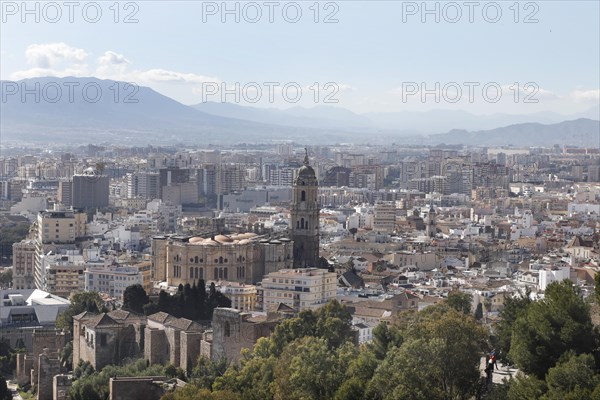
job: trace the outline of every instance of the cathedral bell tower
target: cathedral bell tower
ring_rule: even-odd
[[[319,222],[318,183],[314,169],[309,165],[308,152],[306,148],[306,154],[304,160],[304,165],[299,169],[297,178],[294,180],[293,187],[291,213],[291,230],[293,242],[294,268],[317,267],[319,256]]]
[[[436,218],[436,212],[432,204],[431,203],[430,207],[426,220],[426,236],[431,238],[435,237],[436,233],[437,233]]]

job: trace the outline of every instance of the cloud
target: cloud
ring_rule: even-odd
[[[11,74],[10,77],[13,80],[18,80],[31,78],[44,77],[49,77],[49,76],[62,78],[71,76],[76,77],[89,77],[91,74],[85,66],[81,68],[68,68],[61,70],[56,70],[49,68],[33,68],[25,70],[17,71]]]
[[[600,102],[600,89],[593,89],[591,90],[576,90],[570,93],[570,95],[575,101],[580,102]]]
[[[27,63],[31,65],[35,68],[50,69],[55,67],[63,62],[75,64],[77,65],[82,64],[86,61],[88,54],[85,50],[73,47],[70,46],[62,42],[58,43],[40,44],[33,44],[28,46],[25,52]]]
[[[169,82],[182,83],[201,84],[207,82],[221,83],[221,80],[215,77],[204,76],[191,73],[184,73],[161,69],[151,69],[146,71],[138,71],[136,74],[140,80],[148,82]]]
[[[130,64],[131,62],[121,54],[108,50],[102,56],[98,58],[98,63],[101,65],[117,65]]]
[[[123,80],[123,79],[130,80],[126,78],[126,71],[131,62],[123,55],[109,50],[97,59],[98,66],[96,69],[95,75],[100,78]]]

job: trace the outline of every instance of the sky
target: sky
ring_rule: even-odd
[[[344,107],[358,113],[460,109],[478,114],[554,112],[567,115],[584,111],[599,103],[600,73],[600,1],[497,1],[418,2],[396,1],[273,1],[239,2],[166,1],[98,2],[74,1],[72,7],[64,2],[2,1],[0,33],[0,79],[13,80],[43,76],[88,76],[125,81],[152,88],[185,104],[194,104],[206,101],[222,101],[262,107],[279,107],[330,105]]]

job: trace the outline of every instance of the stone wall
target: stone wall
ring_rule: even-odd
[[[48,349],[49,353],[56,353],[61,351],[67,343],[67,337],[64,332],[55,329],[47,330],[41,330],[35,329],[32,335],[32,349],[34,363],[33,368],[37,374],[39,355],[44,353],[44,349]]]
[[[37,379],[37,383],[36,387],[38,400],[53,400],[53,377],[61,373],[60,361],[56,354],[51,355],[47,350],[39,356],[38,366],[39,364]]]
[[[156,328],[146,327],[145,331],[145,335],[144,358],[149,361],[150,364],[167,364],[169,353],[168,343],[166,338],[165,331]]]
[[[55,375],[53,379],[53,400],[68,400],[69,398],[68,393],[72,385],[71,375]]]
[[[203,336],[203,332],[181,332],[180,337],[180,347],[181,351],[180,358],[180,362],[179,366],[185,371],[189,368],[193,368],[196,364],[200,354],[200,350],[201,340]]]
[[[171,327],[165,327],[165,333],[168,344],[169,354],[169,363],[178,366],[180,363],[180,330],[175,329]]]
[[[162,382],[166,381],[166,377],[116,377],[114,378],[110,378],[109,384],[110,396],[110,400],[130,400],[134,399],[153,400],[159,400],[164,393],[165,392],[162,386]]]
[[[33,359],[33,355],[29,354],[21,353],[17,353],[16,358],[16,374],[17,382],[19,386],[23,386],[31,382],[31,373],[33,366],[34,361]]]
[[[212,321],[213,331],[211,355],[213,360],[217,360],[224,357],[234,363],[238,363],[240,359],[242,349],[247,348],[251,349],[259,338],[268,336],[274,328],[278,322],[278,320],[257,322],[248,320],[249,314],[230,308],[217,308],[214,312]]]

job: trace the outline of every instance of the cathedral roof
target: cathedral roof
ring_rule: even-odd
[[[298,176],[301,177],[310,178],[314,178],[315,176],[315,172],[313,168],[310,165],[306,164],[299,169]]]

